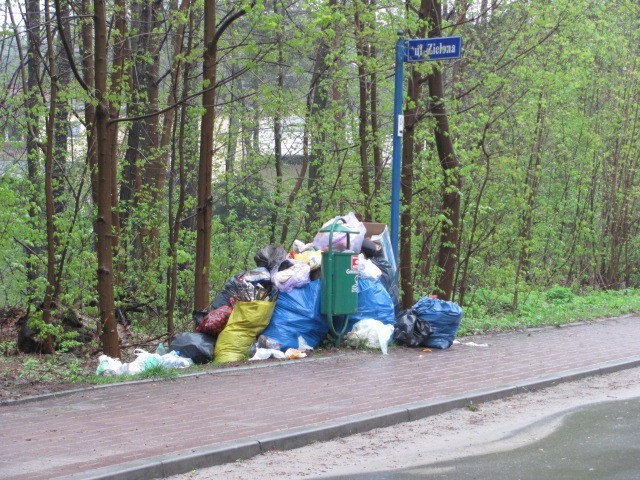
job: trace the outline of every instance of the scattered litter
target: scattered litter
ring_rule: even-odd
[[[192,366],[194,363],[192,359],[181,356],[179,352],[173,350],[165,354],[160,357],[160,365],[166,368],[186,368]]]
[[[357,347],[363,343],[370,348],[380,348],[383,354],[388,354],[388,346],[394,331],[394,326],[389,324],[383,324],[381,321],[373,319],[364,319],[355,323],[351,331],[345,336],[345,344]]]
[[[285,358],[285,354],[279,350],[276,349],[258,348],[256,352],[252,358],[250,358],[250,361],[265,360],[270,358],[283,359]]]
[[[99,376],[122,375],[128,374],[133,375],[138,374],[153,367],[160,366],[167,368],[186,368],[194,364],[190,358],[181,357],[178,352],[174,351],[169,352],[163,355],[148,352],[142,349],[136,349],[134,352],[136,356],[135,360],[129,363],[124,363],[119,359],[110,357],[106,355],[100,355],[98,359],[99,363],[95,374]]]
[[[285,358],[290,359],[296,359],[303,358],[307,357],[307,354],[297,349],[289,348],[284,353]]]
[[[489,345],[485,343],[484,344],[480,344],[473,342],[461,342],[457,340],[455,340],[454,339],[453,344],[458,344],[473,347],[488,347]]]
[[[101,375],[107,376],[114,375],[119,375],[122,367],[122,362],[118,359],[110,357],[106,355],[100,355],[98,359],[99,363],[96,371],[96,375],[100,376]]]

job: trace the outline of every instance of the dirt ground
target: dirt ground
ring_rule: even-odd
[[[243,480],[249,478],[277,478],[298,479],[369,473],[417,466],[457,458],[462,454],[471,455],[502,451],[534,442],[552,432],[562,422],[562,414],[577,407],[598,402],[640,397],[640,367],[609,374],[593,377],[540,390],[516,395],[509,398],[480,404],[472,408],[458,409],[417,421],[371,431],[327,442],[318,443],[290,451],[272,452],[240,462],[213,467],[172,477],[171,480],[203,480],[223,478],[227,480]],[[539,422],[552,417],[553,421]]]
[[[45,361],[46,356],[18,354],[20,355],[0,356],[0,402],[19,399],[27,397],[82,388],[85,384],[66,381],[61,374],[61,365],[48,365]],[[82,370],[85,375],[94,375],[97,366],[92,359],[84,359],[77,368]],[[68,355],[67,359],[75,358]],[[66,361],[61,358],[61,362]]]

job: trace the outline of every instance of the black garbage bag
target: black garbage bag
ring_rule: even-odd
[[[431,333],[431,328],[428,321],[419,318],[415,311],[409,309],[401,312],[396,317],[394,328],[394,340],[397,344],[413,347],[425,346]]]
[[[287,253],[282,245],[274,244],[261,248],[254,256],[254,260],[256,263],[257,267],[262,267],[271,272],[281,264],[287,258]]]
[[[383,257],[384,259],[384,254],[381,249],[376,243],[369,239],[364,238],[361,248],[361,252],[365,257],[367,259],[372,259],[376,257]]]
[[[239,288],[242,288],[243,283],[242,278],[242,274],[231,277],[218,293],[209,307],[209,310],[214,310],[221,307],[225,305],[231,305],[231,300],[233,297],[237,297]]]
[[[195,364],[202,364],[210,362],[213,358],[215,342],[215,338],[209,335],[202,333],[182,333],[175,336],[170,343],[170,350],[176,351],[180,356],[190,358]]]

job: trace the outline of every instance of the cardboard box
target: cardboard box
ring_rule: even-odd
[[[395,276],[397,271],[397,261],[393,254],[389,230],[386,224],[370,222],[363,222],[366,229],[365,238],[375,241],[381,245],[385,258],[389,263],[391,267],[393,275]]]

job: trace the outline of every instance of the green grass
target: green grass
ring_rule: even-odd
[[[88,383],[101,384],[105,384],[118,383],[136,380],[147,379],[155,379],[162,380],[175,378],[188,369],[166,368],[158,365],[158,366],[151,367],[136,375],[129,375],[127,374],[114,376],[110,375],[92,376],[87,379]]]
[[[575,294],[565,287],[554,287],[546,292],[530,292],[523,299],[516,311],[511,311],[504,295],[484,292],[482,296],[476,297],[476,301],[463,309],[463,319],[458,335],[462,336],[471,334],[501,331],[510,331],[528,328],[555,325],[561,325],[581,321],[585,321],[637,312],[640,312],[640,290],[596,291],[581,295]]]

